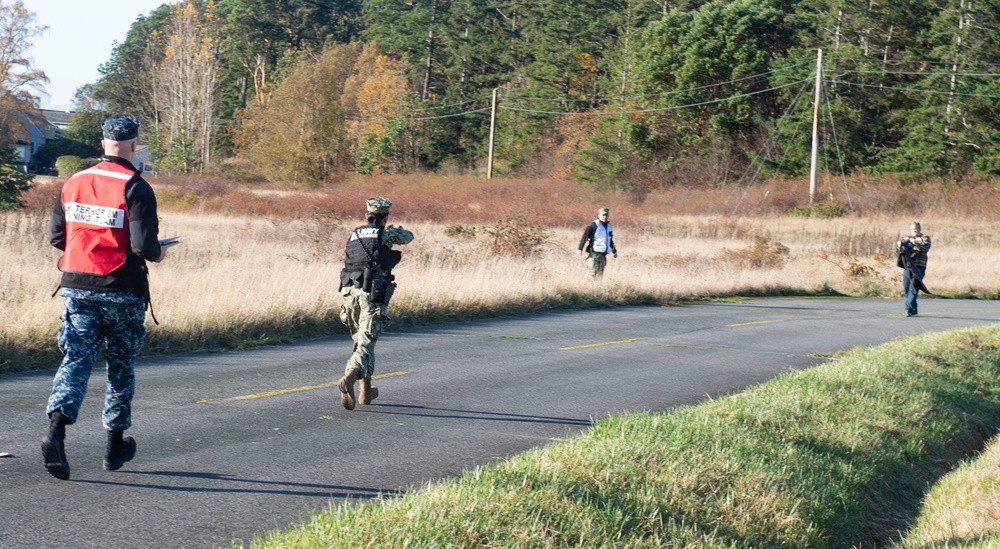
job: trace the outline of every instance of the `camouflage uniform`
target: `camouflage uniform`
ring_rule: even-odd
[[[602,278],[607,262],[607,254],[605,253],[588,252],[588,255],[586,259],[586,264],[591,277],[594,278]]]
[[[340,290],[343,301],[340,311],[340,319],[350,331],[354,342],[353,351],[345,367],[345,375],[354,370],[360,371],[360,377],[369,378],[374,374],[374,347],[378,338],[389,318],[387,314],[387,305],[382,303],[374,303],[370,301],[368,292],[354,286],[346,286]],[[383,245],[390,246],[394,244],[403,245],[412,241],[414,237],[411,232],[400,227],[388,226],[383,232]]]
[[[126,292],[99,292],[61,287],[58,294],[64,298],[65,306],[57,341],[64,358],[53,380],[53,387],[46,410],[47,414],[60,409],[70,425],[75,422],[85,395],[92,368],[102,345],[106,344],[105,351],[107,374],[105,401],[102,422],[108,431],[124,431],[131,427],[131,403],[134,392],[134,364],[144,343],[145,298]]]

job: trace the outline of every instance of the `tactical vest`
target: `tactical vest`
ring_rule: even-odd
[[[370,273],[375,270],[379,270],[388,275],[401,258],[401,254],[383,243],[382,237],[383,229],[376,225],[370,224],[356,228],[351,234],[346,245],[345,262],[341,275],[340,286],[353,286],[359,288],[368,288]]]
[[[129,243],[127,209],[125,199],[125,185],[136,175],[132,170],[112,162],[102,162],[91,168],[80,172],[67,179],[63,187],[61,198],[65,216],[66,237],[64,252],[58,263],[58,268],[62,271],[105,276],[125,264]]]

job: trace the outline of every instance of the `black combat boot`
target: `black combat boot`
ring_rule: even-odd
[[[136,453],[136,443],[132,437],[123,437],[124,431],[108,431],[108,440],[103,465],[104,470],[113,471],[120,469],[124,464],[132,459]]]
[[[341,392],[341,402],[345,409],[350,410],[354,410],[356,401],[354,385],[359,377],[359,371],[352,368],[349,373],[345,374],[338,382],[338,387]]]
[[[46,470],[54,477],[67,481],[70,477],[70,467],[66,459],[64,446],[65,434],[65,426],[68,422],[59,409],[51,413],[49,430],[43,438],[41,448]]]

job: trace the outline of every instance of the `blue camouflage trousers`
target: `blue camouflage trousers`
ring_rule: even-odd
[[[76,422],[87,388],[88,381],[102,345],[105,349],[107,379],[102,422],[106,430],[127,430],[131,425],[131,405],[135,388],[134,365],[145,340],[145,299],[137,294],[118,292],[97,292],[66,288],[61,288],[58,294],[64,298],[65,306],[57,338],[59,349],[65,355],[55,375],[46,411],[49,415],[59,408],[69,423]]]

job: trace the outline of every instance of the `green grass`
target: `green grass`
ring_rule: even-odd
[[[992,300],[996,300],[1000,299],[1000,291],[969,286],[969,287],[963,290],[947,291],[938,291],[934,294],[938,297],[953,299],[969,299]]]
[[[336,504],[300,525],[256,539],[251,547],[623,547],[867,547],[893,545],[922,512],[921,500],[936,481],[958,464],[981,449],[1000,419],[1000,325],[897,340],[879,347],[853,350],[822,366],[790,374],[735,395],[667,413],[619,415],[599,422],[582,435],[521,454],[501,464],[479,467],[455,479],[432,483],[398,497]],[[947,546],[976,543],[953,538]]]

